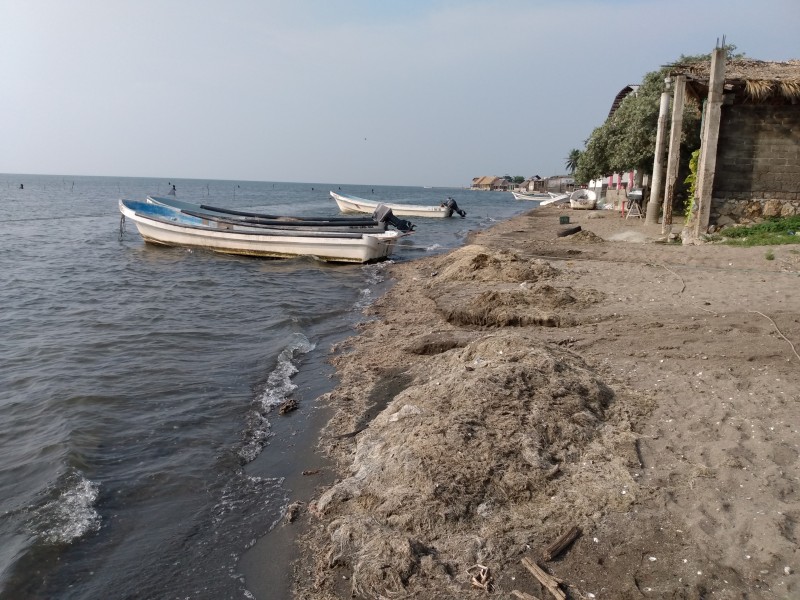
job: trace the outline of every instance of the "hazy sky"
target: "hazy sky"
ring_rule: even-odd
[[[800,57],[800,0],[526,0],[226,0],[0,0],[0,172],[405,185],[468,185],[478,175],[550,175],[564,173],[565,156],[603,122],[617,91],[684,54],[708,54],[723,35],[751,58],[781,61]]]

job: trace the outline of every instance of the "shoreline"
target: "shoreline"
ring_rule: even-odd
[[[336,346],[331,358],[340,384],[326,397],[332,414],[319,443],[339,476],[299,514],[298,559],[294,566],[294,597],[315,599],[388,596],[426,598],[482,597],[486,592],[471,584],[467,569],[478,563],[489,568],[488,580],[495,592],[548,595],[519,561],[528,557],[562,580],[571,597],[621,598],[642,596],[785,598],[797,593],[794,521],[800,517],[797,386],[800,363],[787,340],[800,340],[796,289],[800,257],[792,247],[772,247],[776,259],[766,260],[763,248],[656,244],[661,229],[621,218],[617,212],[538,208],[470,236],[466,246],[448,253],[392,266],[393,287],[370,307],[357,335]],[[574,526],[583,532],[559,557],[546,561],[545,547]],[[584,229],[575,236],[557,238],[562,213]]]

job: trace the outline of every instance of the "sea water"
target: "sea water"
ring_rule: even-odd
[[[533,207],[506,194],[454,189],[331,184],[26,175],[0,175],[0,593],[1,599],[252,598],[239,562],[244,551],[278,523],[292,494],[282,474],[291,469],[292,453],[275,440],[276,407],[289,398],[300,399],[300,413],[313,409],[317,395],[335,385],[326,359],[332,344],[351,334],[365,307],[386,288],[385,265],[328,265],[309,258],[266,260],[144,244],[133,223],[122,223],[116,200],[167,194],[174,184],[179,200],[293,215],[337,215],[329,190],[379,200],[436,205],[451,195],[467,213],[466,219],[416,219],[417,232],[401,241],[392,260],[405,261],[460,246],[468,233]],[[266,455],[281,468],[250,468]],[[308,427],[301,417],[291,426]]]

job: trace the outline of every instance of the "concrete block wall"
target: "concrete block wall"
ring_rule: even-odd
[[[721,226],[737,223],[752,223],[771,216],[787,216],[800,214],[800,105],[757,105],[735,104],[723,106],[711,211],[711,223]]]

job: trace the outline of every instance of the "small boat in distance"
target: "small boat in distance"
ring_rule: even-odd
[[[340,210],[345,213],[374,213],[379,204],[391,209],[392,213],[397,216],[424,217],[432,217],[445,218],[457,213],[463,218],[467,213],[460,209],[454,199],[449,198],[438,206],[391,203],[372,201],[357,197],[340,194],[330,191],[330,195],[336,202]]]
[[[570,207],[573,209],[588,210],[592,210],[596,208],[597,196],[595,192],[587,189],[580,189],[574,191],[570,196]]]
[[[208,215],[193,215],[186,211],[160,203],[119,199],[119,207],[123,217],[122,228],[126,219],[133,221],[145,242],[160,245],[207,249],[221,253],[276,258],[307,256],[326,262],[365,263],[383,260],[391,255],[398,239],[408,234],[390,230],[372,232],[340,226],[327,228],[312,221],[303,221],[301,227],[292,227],[285,224],[277,226],[265,223],[256,223],[235,218],[212,218]]]

